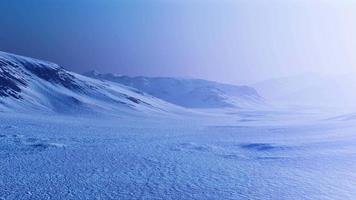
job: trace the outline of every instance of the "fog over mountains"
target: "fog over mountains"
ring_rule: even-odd
[[[353,74],[337,75],[321,75],[314,73],[305,73],[293,76],[270,79],[253,84],[252,85],[266,100],[272,103],[278,104],[301,105],[311,107],[325,108],[327,109],[332,108],[340,111],[355,110],[356,108],[356,80]]]

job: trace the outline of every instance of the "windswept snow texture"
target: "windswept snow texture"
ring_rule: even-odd
[[[153,78],[147,77],[135,77],[123,76],[112,74],[101,74],[95,71],[92,71],[84,74],[87,76],[102,80],[106,80],[122,84],[127,86],[132,87],[156,97],[177,105],[189,108],[211,108],[234,107],[246,108],[253,107],[262,103],[262,99],[259,95],[253,88],[246,86],[238,86],[225,84],[209,81],[198,79],[167,78],[163,77],[157,77]]]
[[[317,121],[305,123],[284,124],[277,122],[269,123],[277,118],[282,121],[286,116],[256,113],[259,117],[253,123],[237,121],[242,116],[235,115],[206,118],[180,117],[167,119],[158,117],[146,118],[95,118],[30,116],[24,115],[0,113],[0,199],[12,200],[31,199],[148,199],[209,199],[213,200],[228,199],[266,199],[270,200],[279,199],[342,200],[356,198],[356,127],[354,123],[347,124]]]
[[[2,52],[0,52],[0,110],[9,110],[19,112],[47,112],[81,114],[88,113],[108,113],[121,114],[125,112],[138,111],[151,113],[151,111],[162,112],[173,111],[179,108],[154,97],[139,92],[131,88],[116,84],[110,84],[69,72],[57,65],[49,62],[24,57]]]

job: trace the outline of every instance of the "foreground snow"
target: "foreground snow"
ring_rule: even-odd
[[[247,112],[238,114],[231,112],[218,117],[211,115],[202,116],[161,118],[155,117],[118,118],[114,117],[73,118],[66,116],[35,116],[0,113],[0,199],[354,199],[356,195],[354,188],[356,184],[356,125],[351,121],[345,121],[309,119],[305,116],[280,113]],[[303,123],[297,119],[305,119],[309,123]]]

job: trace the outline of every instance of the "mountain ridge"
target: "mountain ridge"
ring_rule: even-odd
[[[253,105],[262,104],[263,99],[254,88],[247,86],[239,86],[201,79],[166,77],[154,77],[136,76],[132,77],[124,75],[118,75],[110,73],[102,74],[95,70],[84,73],[83,75],[104,81],[114,82],[131,87],[135,88],[146,93],[174,104],[188,108],[208,108],[241,107],[246,107],[248,104]]]
[[[123,86],[106,84],[101,82],[66,70],[62,67],[53,63],[39,60],[4,52],[0,52],[0,104],[3,110],[26,111],[50,111],[60,113],[75,113],[98,112],[127,112],[131,110],[147,111],[149,110],[153,111],[172,110],[177,109],[175,106],[158,99]]]

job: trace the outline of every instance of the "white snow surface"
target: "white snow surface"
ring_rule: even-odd
[[[0,53],[0,171],[0,199],[11,200],[52,199],[56,200],[107,199],[160,199],[164,200],[189,199],[206,200],[234,199],[273,200],[278,199],[343,200],[356,198],[356,118],[354,113],[347,114],[322,112],[318,110],[287,110],[283,108],[263,109],[242,109],[235,107],[218,107],[199,109],[187,109],[179,107],[131,88],[111,82],[96,80],[68,72],[54,64],[4,53]],[[48,69],[40,72],[31,70],[31,66]]]
[[[262,112],[248,112],[244,113],[194,117],[187,115],[171,117],[123,117],[81,117],[34,115],[22,115],[15,113],[0,113],[0,199],[188,199],[342,199],[354,199],[356,195],[354,187],[356,183],[356,126],[354,122],[336,122],[301,114]]]

